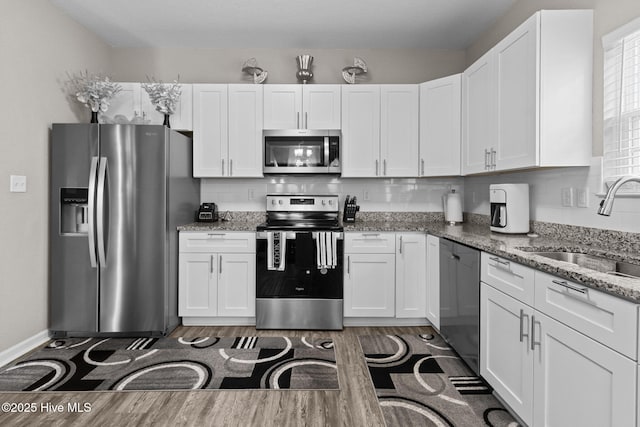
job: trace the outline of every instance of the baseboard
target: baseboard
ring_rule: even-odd
[[[361,318],[344,318],[344,327],[374,327],[378,326],[382,327],[391,326],[429,326],[432,324],[425,318],[391,318],[369,317]],[[256,322],[255,317],[182,317],[182,326],[255,326]]]
[[[344,318],[344,327],[366,327],[409,326],[429,326],[432,324],[425,318],[390,318],[368,317],[364,317],[360,318]]]
[[[1,352],[0,353],[0,367],[1,367],[11,362],[50,340],[49,334],[49,330],[44,330]]]
[[[187,326],[255,326],[256,322],[255,317],[182,317],[182,325]]]

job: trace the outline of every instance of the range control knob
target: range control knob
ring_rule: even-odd
[[[323,198],[322,203],[323,206],[326,205],[326,202]]]
[[[276,204],[276,200],[274,199],[272,199],[271,202],[272,205],[275,205]]]
[[[282,199],[280,199],[279,201],[278,199],[278,204],[281,205],[285,204],[284,203]]]
[[[333,200],[329,199],[331,200],[328,201],[329,205],[333,205]]]

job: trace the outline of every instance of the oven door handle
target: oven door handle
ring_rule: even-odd
[[[266,240],[267,238],[267,231],[259,231],[257,232],[256,233],[256,239],[259,240]],[[286,231],[286,236],[287,240],[295,240],[297,232],[295,231]],[[338,235],[336,236],[337,240],[343,240],[344,238],[344,233],[342,232],[334,232]],[[285,232],[281,230],[271,230],[269,231],[276,232],[280,231]],[[299,231],[302,233],[310,233],[310,231]]]

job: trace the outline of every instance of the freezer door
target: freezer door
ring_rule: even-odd
[[[94,219],[88,205],[89,190],[96,177],[90,175],[92,160],[95,165],[98,154],[98,144],[99,126],[87,124],[53,124],[52,129],[50,160],[50,195],[49,199],[50,237],[50,328],[54,336],[64,336],[72,332],[95,333],[98,327],[97,318],[98,290],[98,269],[91,266],[90,253],[96,254],[89,238],[90,222]]]
[[[130,125],[101,125],[100,130],[100,166],[98,172],[96,230],[100,269],[100,302],[99,331],[103,333],[126,332],[164,332],[165,326],[166,271],[168,267],[166,205],[166,129],[162,126]]]

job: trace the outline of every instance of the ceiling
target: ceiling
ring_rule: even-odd
[[[507,11],[517,0],[195,0],[50,0],[53,4],[67,13],[75,20],[90,29],[113,47],[241,48],[408,48],[465,49]]]

